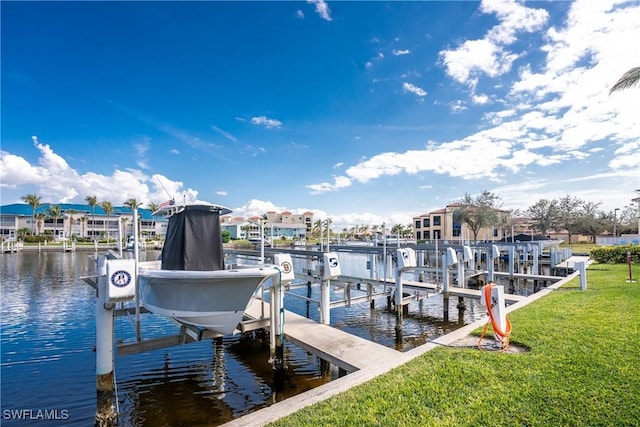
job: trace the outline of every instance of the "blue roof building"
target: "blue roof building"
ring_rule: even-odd
[[[18,235],[18,230],[27,229],[34,234],[43,234],[53,233],[54,239],[67,238],[73,236],[85,238],[117,238],[122,229],[122,235],[133,235],[133,209],[122,206],[113,206],[113,212],[108,214],[100,204],[92,208],[91,205],[63,203],[54,204],[50,203],[42,203],[34,212],[29,205],[16,203],[0,206],[0,236],[9,240],[15,240]],[[166,232],[167,220],[163,217],[154,217],[150,209],[138,208],[140,234],[148,237],[164,236]],[[50,215],[52,206],[58,206],[60,210],[60,218],[54,218]]]

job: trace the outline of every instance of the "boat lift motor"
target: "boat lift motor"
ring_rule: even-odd
[[[341,268],[339,262],[338,255],[335,253],[323,253],[323,259],[324,263],[323,264],[322,280],[329,280],[334,279],[341,275]]]
[[[411,248],[403,248],[401,249],[397,249],[397,269],[401,270],[405,268],[416,267],[417,263],[415,250]]]
[[[136,278],[136,270],[135,259],[111,259],[106,261],[107,285],[107,301],[111,303],[133,300],[135,298]]]
[[[275,263],[281,272],[280,279],[283,283],[289,283],[295,279],[295,275],[293,267],[292,258],[290,254],[280,253],[274,255],[274,265]]]

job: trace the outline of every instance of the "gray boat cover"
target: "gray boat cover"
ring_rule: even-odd
[[[221,270],[225,269],[224,262],[222,236],[218,211],[192,210],[186,209],[169,217],[166,239],[162,252],[161,269],[166,270],[195,270],[200,271]]]

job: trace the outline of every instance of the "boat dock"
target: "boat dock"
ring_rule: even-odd
[[[449,322],[450,297],[459,298],[457,308],[461,316],[466,309],[464,298],[481,299],[481,290],[466,287],[471,277],[484,276],[482,283],[493,282],[493,275],[505,275],[514,280],[528,280],[553,281],[557,287],[564,278],[539,275],[519,274],[526,271],[539,272],[539,252],[515,245],[502,249],[495,245],[474,247],[454,246],[435,248],[428,247],[420,248],[338,247],[332,252],[272,249],[267,251],[227,250],[225,254],[227,269],[236,272],[246,258],[248,268],[272,262],[278,269],[270,274],[271,286],[254,292],[239,324],[235,318],[230,330],[245,332],[266,329],[271,341],[271,362],[276,372],[285,370],[284,341],[289,342],[338,368],[340,377],[351,377],[349,381],[374,375],[410,359],[412,352],[405,353],[343,331],[331,326],[331,309],[367,301],[373,309],[376,299],[385,299],[389,311],[396,314],[396,333],[402,334],[404,314],[409,312],[409,303],[436,295],[442,298],[443,320]],[[140,273],[140,265],[111,254],[113,260],[101,255],[97,260],[97,276],[84,280],[98,290],[96,297],[96,373],[98,396],[97,416],[113,417],[114,364],[113,349],[117,348],[117,355],[122,356],[214,338],[230,332],[217,332],[198,323],[189,323],[171,312],[171,319],[178,323],[179,331],[145,339],[142,335],[141,317],[146,311],[140,301],[139,283],[130,279]],[[366,264],[367,277],[343,276],[339,258],[340,250],[365,255],[357,260]],[[319,322],[284,309],[284,295],[301,299],[309,306],[318,304]],[[136,332],[136,341],[118,342],[114,339],[114,318],[118,315],[127,315]],[[504,301],[512,307],[528,303],[529,297],[505,292]],[[559,269],[576,266],[583,258],[566,259],[563,253],[555,257],[552,266],[560,262]],[[501,252],[506,252],[510,273],[495,272],[496,263],[501,264]],[[290,292],[295,287],[307,287],[306,296],[299,292]],[[258,293],[269,293],[269,305]],[[228,313],[242,314],[242,309],[233,308]],[[125,286],[115,282],[126,279]]]
[[[387,360],[396,358],[403,353],[390,348],[342,331],[327,325],[321,324],[292,312],[285,310],[284,335],[286,340],[299,347],[325,360],[349,373],[366,368]],[[254,319],[260,319],[263,311],[269,313],[269,305],[254,298],[245,313],[245,314]]]
[[[402,282],[404,290],[413,290],[423,292],[443,293],[442,288],[440,284],[415,281],[411,281],[403,279]],[[387,277],[386,281],[344,276],[339,276],[336,282],[361,283],[365,283],[380,286],[387,284],[388,286],[395,287],[395,279]],[[449,286],[448,296],[481,299],[481,290]],[[515,303],[523,300],[527,297],[513,294],[504,294],[505,301],[509,303]],[[531,278],[530,276],[524,275],[520,275],[524,278]],[[553,277],[554,280],[559,280],[562,278]]]

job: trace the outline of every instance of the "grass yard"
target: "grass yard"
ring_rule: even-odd
[[[475,349],[446,347],[435,349],[386,374],[337,396],[299,411],[272,424],[276,426],[587,426],[640,426],[640,283],[627,283],[628,270],[626,265],[592,264],[587,273],[588,289],[580,292],[578,279],[509,315],[513,325],[511,340],[529,348],[530,352],[519,354],[484,352]],[[634,277],[640,273],[636,264]]]

